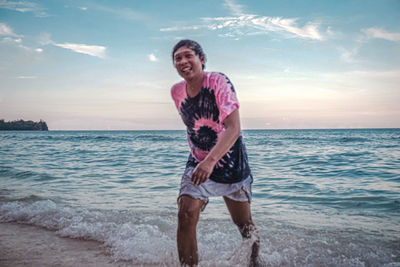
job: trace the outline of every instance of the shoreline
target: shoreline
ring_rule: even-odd
[[[95,267],[122,266],[129,266],[132,264],[121,262],[116,262],[107,252],[101,243],[94,241],[83,240],[60,237],[55,232],[38,227],[24,224],[12,223],[0,223],[0,266],[58,266],[62,267],[73,266],[91,266]]]

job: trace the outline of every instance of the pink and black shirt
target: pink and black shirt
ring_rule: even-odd
[[[195,166],[204,159],[217,142],[221,135],[225,130],[224,119],[240,106],[239,105],[234,88],[234,87],[228,78],[223,73],[208,72],[204,72],[204,78],[202,87],[199,93],[193,98],[187,95],[186,84],[185,80],[174,85],[171,90],[171,94],[177,108],[187,129],[187,138],[191,151],[187,163],[186,168]],[[210,177],[211,180],[221,183],[234,183],[242,181],[250,175],[250,171],[246,149],[241,135],[226,154],[217,163]]]

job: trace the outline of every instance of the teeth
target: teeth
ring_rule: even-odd
[[[184,72],[188,71],[189,69],[190,71],[190,67],[187,67],[180,69]]]

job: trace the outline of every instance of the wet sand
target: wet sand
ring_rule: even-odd
[[[68,266],[91,266],[95,267],[118,266],[129,266],[129,263],[115,262],[111,256],[106,254],[106,250],[99,242],[72,239],[59,237],[54,232],[33,226],[11,223],[0,223],[0,266],[59,266],[63,267]]]

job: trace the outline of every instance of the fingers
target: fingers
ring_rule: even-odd
[[[192,177],[191,179],[193,184],[198,185],[202,184],[203,183],[208,179],[210,175],[209,173],[205,171],[200,168],[196,167],[192,175]]]
[[[209,175],[208,174],[203,172],[199,177],[199,181],[197,185],[199,185],[203,183],[207,180]]]
[[[200,172],[196,170],[193,173],[192,178],[192,182],[194,185],[198,185],[201,184],[202,178],[202,176]]]

